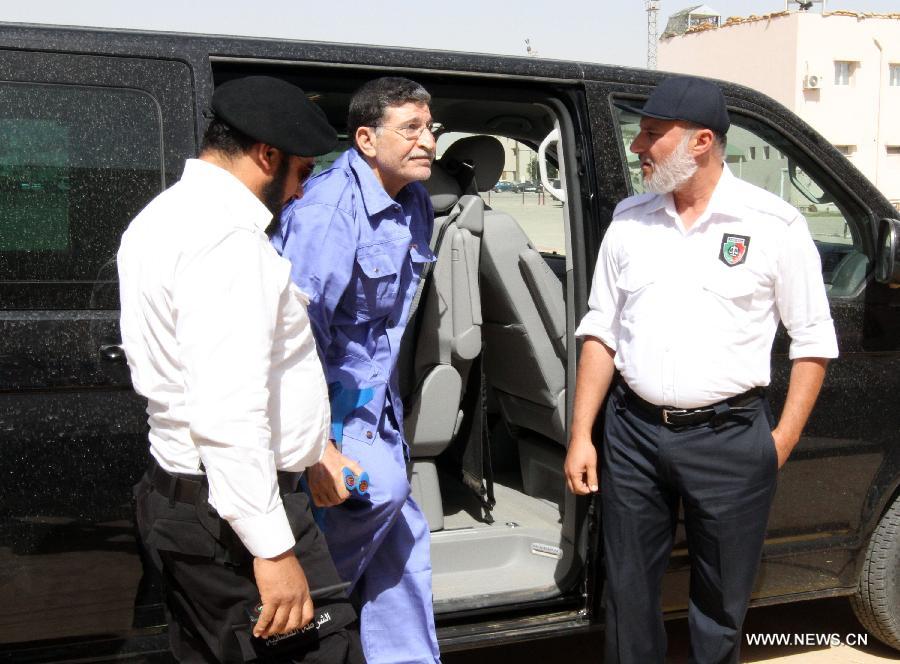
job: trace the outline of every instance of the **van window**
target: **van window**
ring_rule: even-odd
[[[536,249],[543,254],[565,256],[565,222],[562,203],[546,192],[541,182],[536,148],[509,137],[495,136],[504,147],[506,158],[500,179],[492,189],[482,193],[485,203],[493,209],[505,212],[516,219]],[[453,142],[472,134],[453,132],[439,136],[437,148],[438,158]],[[558,171],[548,162],[548,177],[552,180],[559,178]]]
[[[857,296],[864,286],[870,263],[862,246],[862,236],[859,229],[864,222],[842,204],[839,197],[823,185],[820,178],[806,171],[801,164],[807,163],[809,158],[797,154],[797,148],[771,127],[751,118],[732,113],[732,124],[728,133],[725,161],[733,174],[776,195],[793,205],[805,216],[822,260],[823,277],[830,298]],[[639,130],[639,116],[617,108],[620,129],[632,193],[642,193],[644,189],[638,157],[628,149]]]
[[[138,90],[85,86],[2,82],[0,86],[0,283],[6,308],[53,309],[116,308],[117,298],[92,296],[94,287],[116,281],[115,254],[121,233],[130,220],[163,186],[161,112],[154,98]]]

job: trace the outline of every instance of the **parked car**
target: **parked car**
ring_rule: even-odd
[[[517,191],[517,187],[516,183],[507,181],[498,181],[491,190],[498,193],[503,192],[513,192]]]
[[[517,185],[517,192],[539,192],[541,187],[540,183],[532,181],[523,181]]]
[[[0,129],[16,138],[4,143],[0,207],[0,657],[4,662],[166,658],[160,587],[145,571],[134,537],[130,489],[148,464],[146,403],[133,393],[119,340],[115,252],[128,221],[161,190],[178,180],[185,159],[196,154],[213,88],[248,73],[284,77],[316,95],[329,120],[343,132],[350,94],[372,76],[398,74],[420,80],[433,95],[432,114],[452,132],[509,137],[535,148],[546,140],[547,164],[558,168],[562,215],[549,205],[569,252],[539,254],[515,210],[485,209],[475,197],[455,194],[435,208],[446,237],[436,247],[439,261],[460,260],[432,272],[417,314],[432,322],[409,328],[407,398],[413,491],[431,524],[435,607],[440,643],[444,651],[600,627],[597,501],[565,493],[562,473],[578,350],[573,331],[585,311],[595,257],[616,203],[642,186],[625,155],[638,120],[612,103],[641,104],[663,73],[562,61],[277,40],[0,24]],[[728,145],[768,145],[774,158],[732,170],[798,205],[817,205],[808,220],[819,251],[841,348],[803,438],[781,473],[753,604],[848,595],[867,629],[900,649],[900,407],[900,287],[898,213],[874,186],[814,130],[769,97],[738,85],[722,83],[732,119]],[[672,616],[686,610],[689,579],[684,534],[679,530],[661,604]],[[771,396],[776,412],[783,403],[791,363],[783,330],[773,347]],[[49,185],[37,190],[16,185],[40,181]],[[457,460],[468,463],[464,482]]]

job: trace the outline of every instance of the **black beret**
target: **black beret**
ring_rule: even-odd
[[[651,94],[642,108],[633,107],[622,104],[615,104],[620,108],[648,117],[667,120],[679,120],[688,121],[722,134],[727,133],[730,122],[723,93],[717,84],[710,80],[689,76],[673,76],[663,80]]]
[[[334,149],[337,143],[337,135],[320,107],[308,99],[302,89],[281,79],[265,76],[250,76],[226,82],[216,88],[212,98],[212,110],[219,119],[257,141],[271,145],[291,155],[312,157],[327,153]]]

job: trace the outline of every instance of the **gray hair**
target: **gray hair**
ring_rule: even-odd
[[[347,126],[348,137],[353,141],[358,128],[368,126],[378,126],[383,118],[387,108],[408,103],[429,104],[431,100],[431,96],[423,86],[409,79],[401,77],[381,77],[367,82],[354,93],[351,99],[348,113]]]

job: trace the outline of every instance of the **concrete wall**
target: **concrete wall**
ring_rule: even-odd
[[[762,91],[792,109],[796,100],[797,60],[797,14],[683,35],[660,40],[658,48],[658,69],[700,75],[739,83]]]

